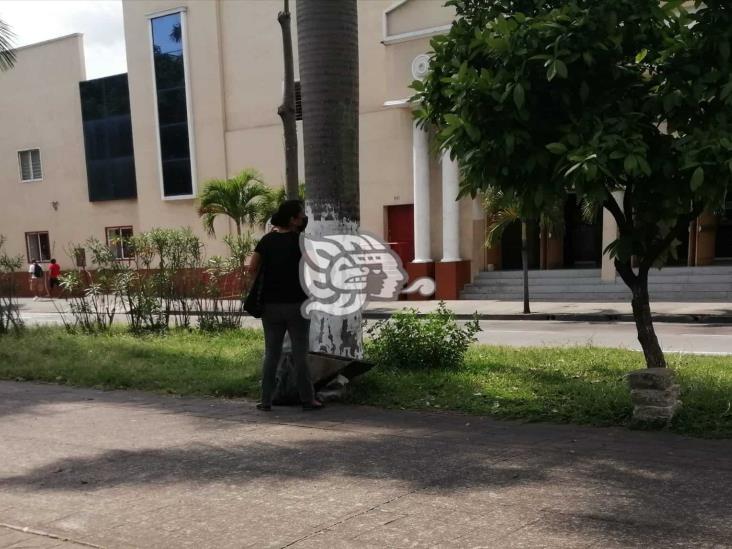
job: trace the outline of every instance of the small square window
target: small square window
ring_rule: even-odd
[[[42,172],[40,150],[38,149],[30,149],[18,152],[21,180],[25,182],[34,181],[38,181],[42,179]]]
[[[134,257],[130,241],[133,235],[133,228],[130,226],[125,226],[123,227],[110,227],[106,228],[106,235],[107,243],[113,251],[117,260],[126,260]]]
[[[28,262],[31,263],[34,259],[43,262],[51,260],[51,252],[50,241],[48,232],[32,232],[30,233],[26,233],[26,238]]]

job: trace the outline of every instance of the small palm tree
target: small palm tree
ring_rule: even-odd
[[[243,224],[253,226],[261,224],[268,219],[268,206],[272,192],[264,182],[260,173],[253,169],[246,169],[236,176],[228,179],[215,179],[207,182],[199,198],[198,214],[202,217],[204,227],[210,235],[215,235],[214,222],[219,215],[224,215],[230,217],[236,225],[237,235],[241,236]]]
[[[523,276],[523,314],[530,314],[528,272],[528,233],[526,220],[521,219],[518,205],[516,200],[507,199],[500,191],[488,189],[483,201],[489,225],[487,233],[486,246],[492,247],[500,243],[506,229],[516,221],[521,221],[521,252]]]
[[[287,190],[286,186],[275,189],[271,189],[269,194],[264,201],[263,208],[264,216],[262,220],[262,226],[266,226],[266,224],[271,218],[282,203],[288,200],[287,195]],[[298,199],[304,202],[305,198],[305,187],[303,183],[300,183],[298,189]]]
[[[528,220],[521,217],[521,203],[517,197],[506,197],[502,192],[489,187],[483,194],[483,203],[489,224],[487,232],[486,246],[492,247],[500,243],[506,229],[515,222],[520,221],[521,225],[521,250],[523,277],[523,314],[530,314],[528,264]],[[539,215],[539,226],[559,235],[563,230],[563,214],[559,202]]]
[[[14,50],[12,46],[12,43],[15,36],[8,24],[1,20],[0,21],[0,71],[6,71],[13,67],[16,59]]]

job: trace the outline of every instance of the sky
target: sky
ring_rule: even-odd
[[[126,61],[121,0],[0,0],[0,19],[10,25],[16,35],[15,44],[18,47],[78,32],[84,34],[84,48],[87,74],[87,78],[91,79],[126,72]]]

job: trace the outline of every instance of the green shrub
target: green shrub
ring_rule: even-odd
[[[20,333],[24,327],[24,323],[20,316],[17,298],[18,291],[15,276],[15,272],[20,270],[22,263],[22,256],[11,256],[3,249],[6,241],[4,236],[0,234],[0,334],[10,333],[8,332]]]
[[[367,359],[380,366],[397,369],[448,369],[462,366],[465,355],[471,343],[477,340],[475,335],[480,329],[477,317],[462,326],[458,325],[452,312],[441,301],[436,311],[425,315],[419,315],[415,309],[408,309],[395,313],[391,318],[379,321],[366,331],[369,337],[365,345]]]

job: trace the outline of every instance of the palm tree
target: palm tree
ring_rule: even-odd
[[[486,246],[492,247],[500,243],[505,230],[519,220],[521,224],[521,253],[523,276],[523,314],[530,314],[528,268],[528,229],[526,220],[521,219],[517,205],[513,202],[503,200],[503,195],[498,192],[494,192],[483,200],[489,223],[487,233]]]
[[[8,24],[1,20],[0,21],[0,71],[4,71],[8,70],[14,66],[16,58],[12,43],[15,36]]]
[[[283,10],[279,13],[277,18],[281,27],[283,42],[284,75],[283,98],[282,103],[278,109],[278,113],[283,123],[285,148],[286,196],[290,199],[298,199],[298,149],[296,123],[296,99],[292,40],[290,27],[291,15],[289,9],[289,0],[284,0]]]
[[[263,212],[263,216],[262,225],[264,226],[274,214],[280,205],[288,199],[288,192],[286,184],[285,186],[275,189],[271,189],[268,195],[264,198],[262,206]],[[298,192],[295,198],[305,202],[305,187],[303,183],[298,184]]]
[[[530,314],[528,263],[528,219],[521,216],[521,201],[516,197],[506,197],[502,192],[492,188],[488,188],[483,195],[483,203],[489,224],[487,231],[486,246],[492,247],[500,243],[506,229],[515,222],[521,222],[521,251],[523,278],[523,314]],[[560,235],[564,227],[563,214],[558,202],[556,205],[539,214],[539,223],[541,228],[546,228],[550,232]]]
[[[241,235],[242,225],[248,225],[253,226],[261,224],[266,221],[268,212],[267,205],[271,191],[263,181],[261,174],[253,169],[246,169],[236,176],[228,179],[214,179],[207,182],[199,198],[198,214],[202,217],[204,227],[210,235],[214,235],[214,221],[220,214],[230,217],[236,225],[237,235]]]
[[[327,234],[352,233],[358,230],[360,218],[359,193],[358,143],[359,123],[358,38],[357,0],[297,0],[297,25],[300,75],[302,99],[305,176],[307,183],[306,209],[310,218],[308,232],[316,236]],[[312,318],[311,350],[349,356],[360,356],[362,345],[361,321],[360,312],[346,317],[337,317],[319,314]]]

